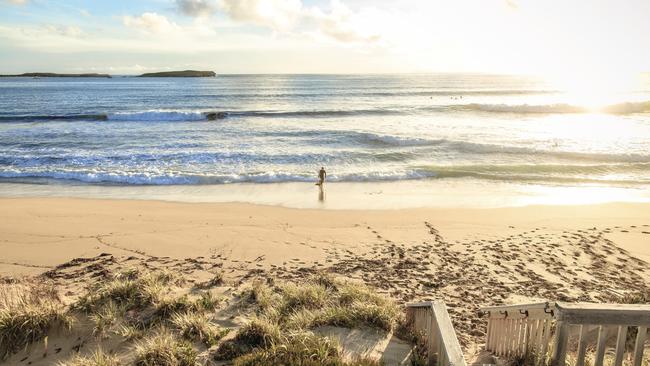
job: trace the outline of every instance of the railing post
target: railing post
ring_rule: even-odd
[[[551,360],[551,366],[565,366],[566,362],[567,341],[568,335],[568,324],[561,320],[556,323],[556,333],[554,339],[554,346],[552,355]]]
[[[634,357],[633,366],[642,366],[642,361],[644,350],[644,344],[646,336],[647,330],[646,326],[638,326],[638,332],[635,344]]]
[[[603,366],[605,351],[608,332],[608,327],[600,325],[599,329],[596,354],[595,362],[595,366]]]
[[[626,341],[628,326],[619,326],[618,330],[616,348],[616,354],[615,359],[614,366],[622,366],[624,356],[625,352],[625,341]]]
[[[581,329],[576,360],[576,366],[584,366],[585,360],[587,342],[588,328],[588,324],[584,324],[579,328]]]

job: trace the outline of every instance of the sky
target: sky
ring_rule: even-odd
[[[144,72],[184,69],[210,70],[220,73],[390,73],[444,72],[523,73],[588,79],[596,75],[614,80],[625,74],[650,71],[650,0],[300,0],[0,0],[0,74],[40,71],[63,72],[104,72],[114,74],[136,74]]]

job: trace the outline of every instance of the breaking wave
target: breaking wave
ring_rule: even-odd
[[[612,114],[629,114],[650,112],[650,101],[644,101],[642,102],[629,102],[609,105],[598,109],[593,109],[575,105],[559,103],[557,104],[537,105],[523,104],[518,105],[502,104],[484,104],[476,103],[452,106],[452,108],[460,110],[465,110],[486,112],[501,113],[541,114],[583,113],[598,112]]]

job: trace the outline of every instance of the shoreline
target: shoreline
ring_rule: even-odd
[[[198,203],[230,203],[255,204],[293,208],[340,210],[366,209],[374,210],[425,208],[490,208],[523,207],[534,205],[562,206],[613,203],[650,203],[650,190],[640,186],[616,187],[596,185],[549,185],[465,179],[451,180],[413,180],[366,182],[327,182],[322,190],[310,182],[258,183],[236,183],[213,185],[134,185],[130,186],[78,184],[64,184],[0,183],[0,198],[75,198],[156,201]]]

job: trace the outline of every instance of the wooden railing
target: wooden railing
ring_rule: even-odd
[[[421,335],[424,339],[426,345],[429,365],[446,366],[465,366],[467,365],[450,318],[444,303],[440,301],[416,303],[407,305],[406,313],[407,319],[407,323],[411,325],[416,334]]]
[[[623,365],[626,353],[626,339],[636,331],[634,342],[634,349],[630,352],[627,365],[641,366],[644,359],[644,344],[650,322],[650,305],[592,304],[538,303],[508,306],[488,307],[480,309],[484,314],[488,314],[488,325],[486,349],[499,356],[510,357],[524,357],[540,365],[547,362],[550,347],[550,365],[555,366],[566,366],[567,356],[572,350],[575,355],[571,360],[571,365],[585,366],[591,339],[595,340],[593,358],[593,366],[603,366],[609,338],[614,339],[614,333],[609,331],[616,330],[612,365],[617,366]]]
[[[486,348],[498,356],[507,357],[521,357],[531,354],[537,355],[539,359],[545,359],[551,335],[555,303],[537,303],[511,306],[488,307],[480,309],[489,315],[488,320]]]

